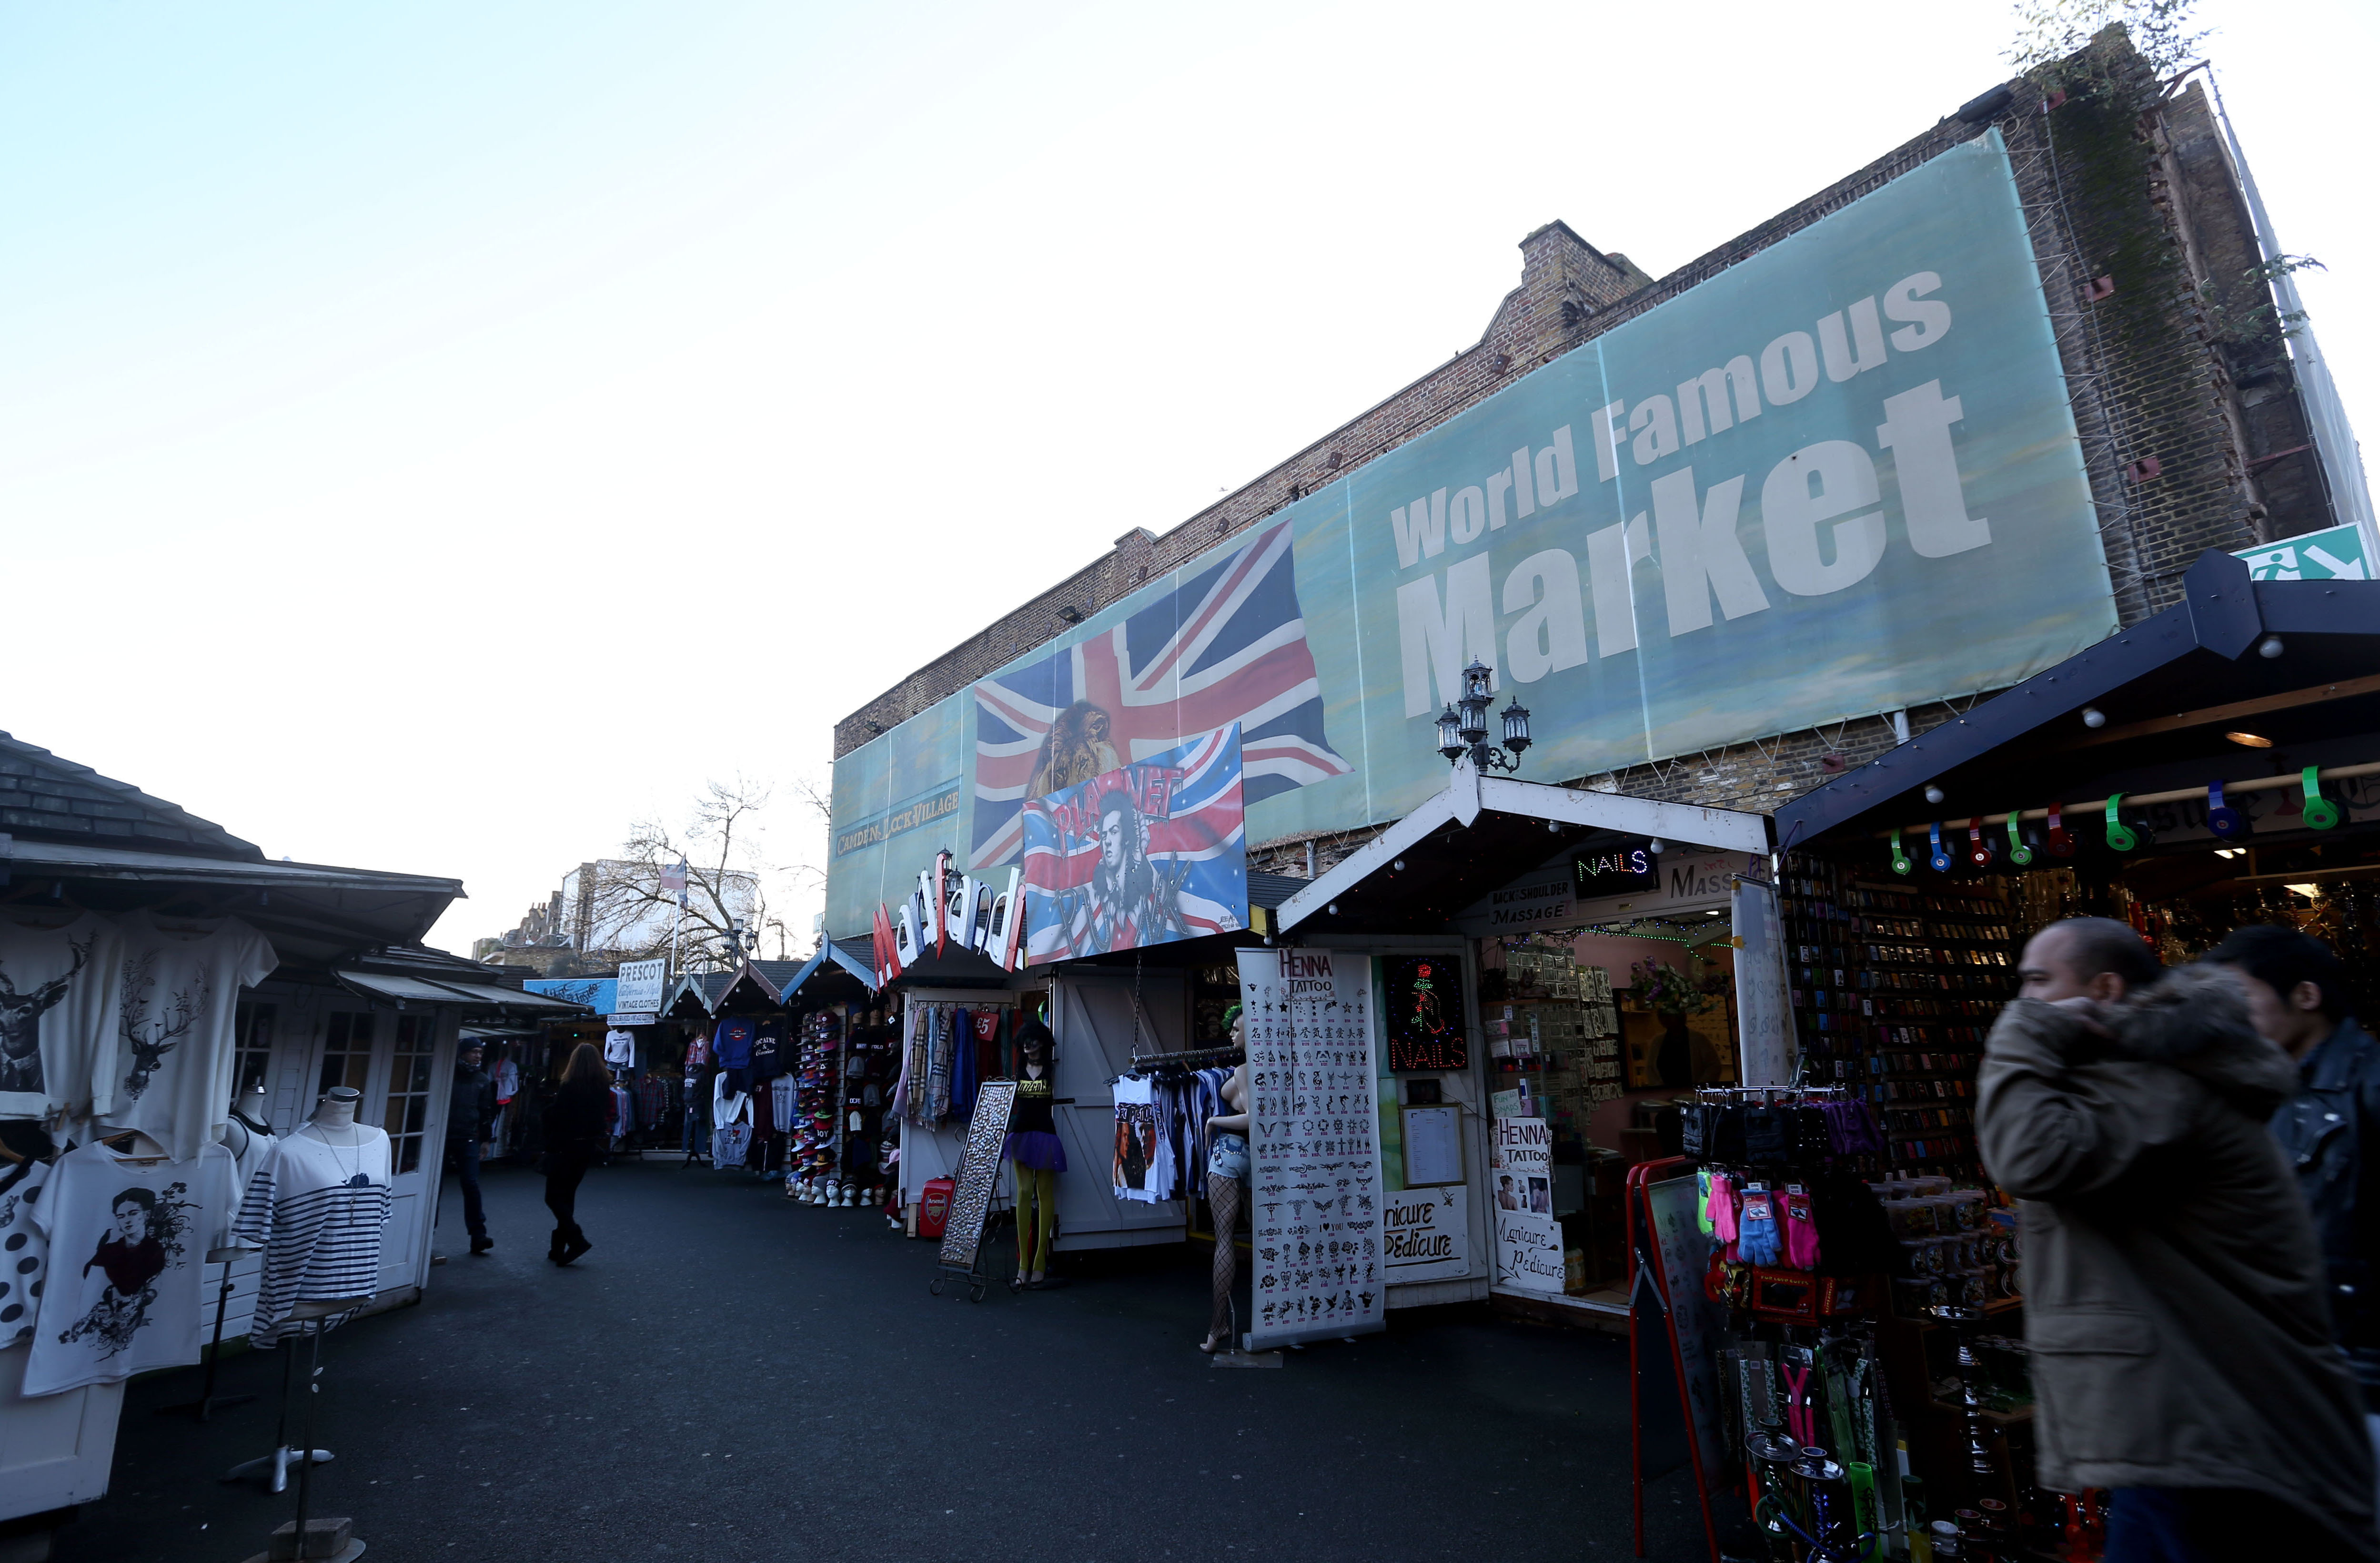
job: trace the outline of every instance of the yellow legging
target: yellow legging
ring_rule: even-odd
[[[1019,1272],[1026,1275],[1047,1270],[1057,1214],[1057,1172],[1053,1169],[1034,1169],[1012,1161],[1014,1193]]]

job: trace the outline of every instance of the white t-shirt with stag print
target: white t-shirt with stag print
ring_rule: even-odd
[[[159,916],[141,909],[115,922],[123,941],[115,1045],[109,1051],[113,1106],[102,1118],[105,1132],[137,1128],[160,1142],[176,1158],[186,1159],[222,1137],[235,1080],[237,1005],[241,992],[267,977],[279,963],[268,938],[237,918],[205,919]]]
[[[109,1067],[115,1054],[122,940],[115,926],[94,914],[11,909],[0,913],[0,1117],[60,1121],[84,1118],[112,1107],[114,1083]]]

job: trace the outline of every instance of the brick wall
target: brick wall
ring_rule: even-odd
[[[2099,85],[2052,105],[2034,84],[2012,81],[2008,103],[1987,119],[1949,118],[1788,210],[1657,281],[1557,221],[1522,239],[1522,284],[1502,299],[1480,342],[1161,536],[1136,528],[1099,559],[838,722],[834,751],[839,757],[1287,504],[1441,423],[1535,368],[1731,266],[1996,125],[2009,147],[2072,399],[2122,623],[2133,624],[2178,600],[2180,575],[2205,547],[2233,549],[2334,524],[2312,455],[2289,453],[2308,442],[2269,287],[2248,275],[2260,258],[2241,193],[2206,97],[2194,83],[2160,102],[2143,64],[2119,44]],[[1573,783],[1661,799],[1764,812],[1892,746],[1890,724],[1873,718],[1835,730],[1785,734]],[[1304,874],[1307,843],[1301,837],[1253,848],[1251,868]],[[1372,828],[1313,838],[1318,869],[1325,869],[1374,833]],[[1939,703],[1906,714],[1913,734],[1959,714]]]

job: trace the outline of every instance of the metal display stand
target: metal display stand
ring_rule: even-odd
[[[366,1305],[370,1297],[298,1303],[288,1322],[308,1326],[305,1332],[312,1340],[304,1423],[304,1447],[293,1447],[288,1445],[290,1388],[297,1350],[285,1342],[284,1376],[275,1447],[272,1452],[235,1466],[222,1480],[228,1483],[252,1476],[264,1477],[266,1492],[278,1495],[287,1489],[289,1470],[294,1464],[299,1471],[301,1516],[304,1509],[308,1468],[333,1460],[333,1452],[310,1447],[315,1377],[320,1376],[320,1337],[328,1321]]]
[[[940,1296],[946,1280],[964,1283],[969,1301],[982,1301],[994,1278],[986,1268],[983,1235],[996,1189],[1002,1153],[1013,1114],[1017,1084],[1013,1080],[988,1081],[979,1087],[965,1141],[960,1170],[947,1217],[935,1276],[929,1284],[929,1293]]]
[[[229,1268],[233,1260],[260,1251],[233,1247],[210,1251],[206,1262],[223,1264],[224,1273],[218,1294],[218,1310],[208,1351],[200,1398],[195,1401],[157,1408],[156,1414],[191,1414],[201,1423],[209,1422],[214,1410],[250,1403],[258,1398],[250,1393],[219,1396],[215,1392],[220,1353],[228,1303],[235,1287]]]

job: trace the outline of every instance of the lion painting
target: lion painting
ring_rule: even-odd
[[[1111,717],[1101,707],[1078,700],[1061,713],[1053,722],[1040,749],[1027,797],[1047,797],[1119,767],[1123,763],[1111,741]]]

